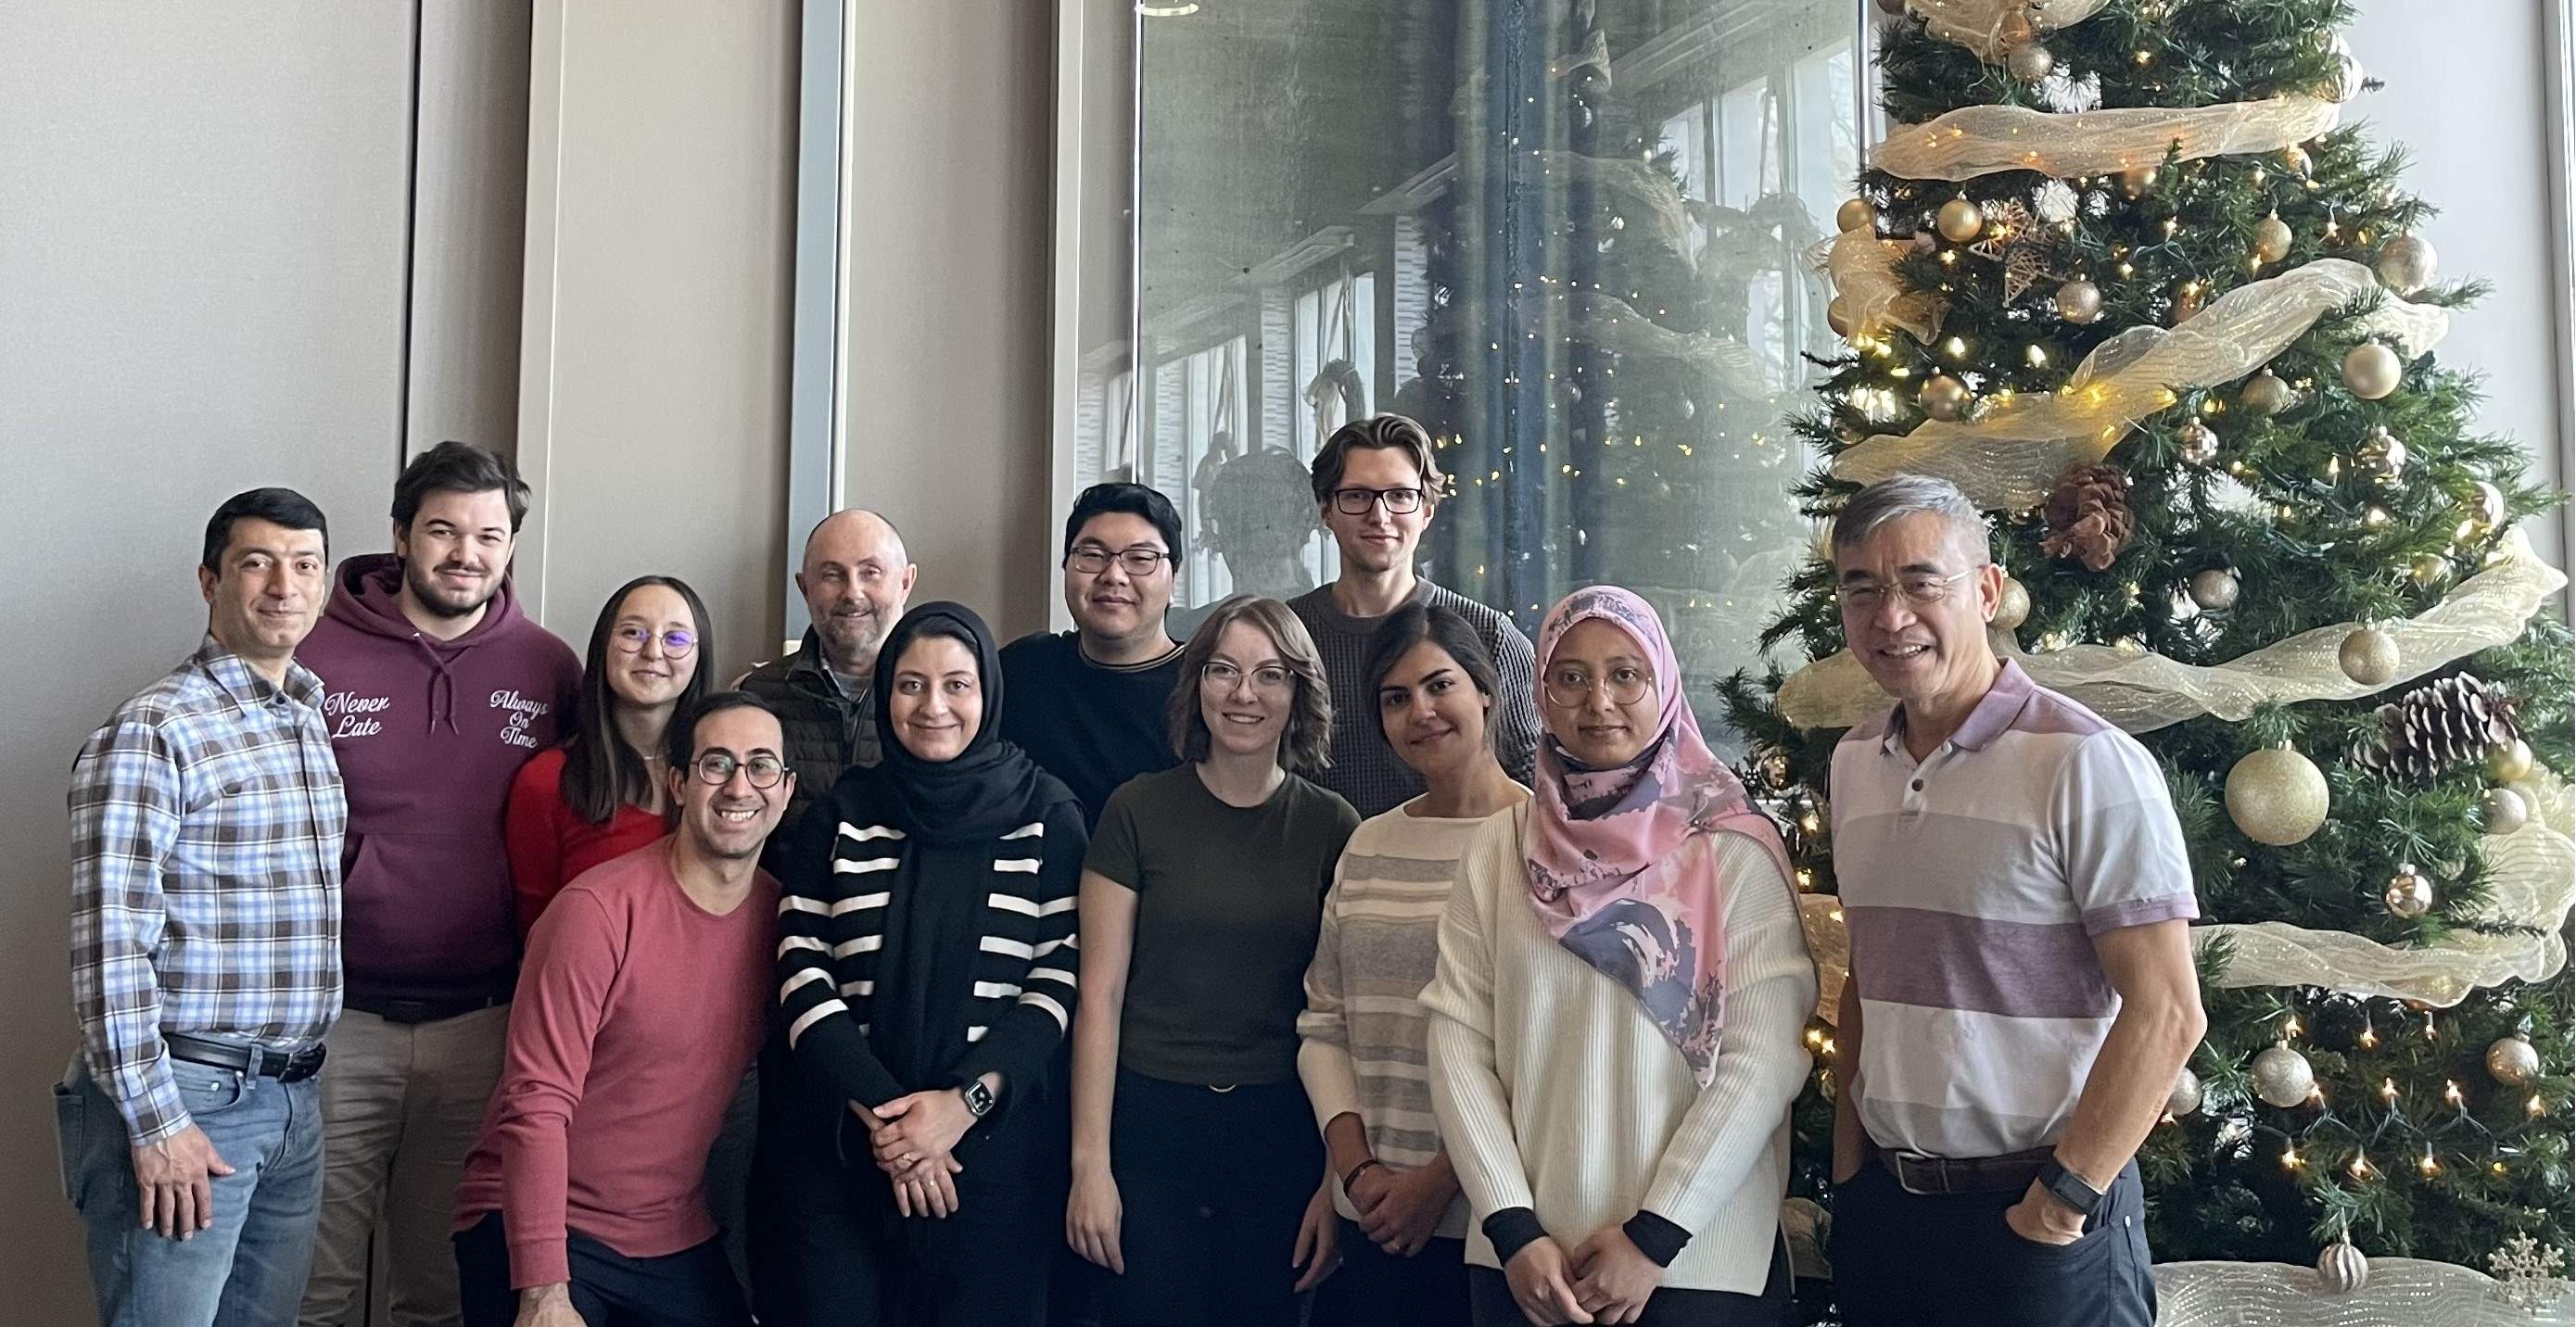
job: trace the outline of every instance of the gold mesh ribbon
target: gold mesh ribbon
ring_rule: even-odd
[[[2567,583],[2565,575],[2539,560],[2519,529],[2505,535],[2485,568],[2461,581],[2440,603],[2407,621],[2378,624],[2397,641],[2401,662],[2398,677],[2379,687],[2354,682],[2341,671],[2337,651],[2358,623],[2343,623],[2303,632],[2219,665],[2195,666],[2141,651],[2088,645],[2037,655],[2022,652],[2008,632],[1991,632],[1998,653],[2015,660],[2037,683],[2070,696],[2126,732],[2142,733],[2203,714],[2242,721],[2260,704],[2357,699],[2437,669],[2468,655],[2513,641],[2543,602]],[[1847,650],[1800,668],[1780,689],[1776,702],[1782,718],[1803,729],[1851,727],[1889,709],[1893,702]]]
[[[2319,259],[2287,273],[2233,289],[2172,329],[2137,326],[2110,338],[2088,355],[2058,392],[1994,398],[1976,421],[1925,421],[1905,435],[1878,434],[1840,453],[1831,466],[1836,478],[1864,484],[1905,472],[1950,479],[1984,509],[2017,510],[2039,505],[2070,467],[2101,461],[2137,422],[2173,405],[2180,389],[2213,386],[2240,378],[2272,359],[2324,316],[2378,294],[2383,296],[2361,321],[2360,334],[2390,337],[2408,360],[2425,353],[2448,332],[2447,311],[2383,295],[2370,269],[2347,259]]]
[[[2484,836],[2482,850],[2490,896],[2477,920],[2529,930],[2510,934],[2457,930],[2438,943],[2395,948],[2346,932],[2310,930],[2279,922],[2194,927],[2194,941],[2205,946],[2224,939],[2233,947],[2233,958],[2213,983],[2217,987],[2314,986],[2352,995],[2415,1000],[2442,1007],[2453,1006],[2475,989],[2517,979],[2536,982],[2557,974],[2568,958],[2561,932],[2576,901],[2576,840],[2571,840],[2571,790],[2543,769],[2513,786],[2536,814],[2513,834]]]
[[[2089,17],[2107,4],[2108,0],[1910,0],[1909,7],[1923,18],[1931,34],[1969,49],[1990,63],[2001,62],[2014,46],[2028,39],[2027,33],[2068,27]]]
[[[1936,335],[1945,307],[1935,294],[1907,291],[1894,268],[1912,246],[1905,240],[1878,240],[1868,226],[1842,232],[1829,241],[1823,266],[1837,298],[1843,302],[1852,336],[1875,337],[1891,326],[1906,330],[1919,340],[1929,341]]]
[[[1904,178],[1963,181],[1996,172],[2028,170],[2062,178],[2160,165],[2171,147],[2183,160],[2277,151],[2334,128],[2340,116],[2337,104],[2314,97],[2292,96],[2195,108],[2121,108],[2059,114],[1997,104],[1962,107],[1920,125],[1897,127],[1870,154],[1873,168]]]

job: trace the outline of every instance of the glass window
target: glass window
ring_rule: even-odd
[[[1822,320],[1827,294],[1807,263],[1858,167],[1858,7],[1847,0],[1667,0],[1655,5],[1530,7],[1485,0],[1266,0],[1139,12],[1133,315],[1147,384],[1128,447],[1115,420],[1128,394],[1112,364],[1085,379],[1075,479],[1086,484],[1124,463],[1174,497],[1192,533],[1181,601],[1197,605],[1236,590],[1292,595],[1337,574],[1303,471],[1329,429],[1356,415],[1396,409],[1429,425],[1454,485],[1420,551],[1427,576],[1509,611],[1532,631],[1546,605],[1575,585],[1614,580],[1651,598],[1672,627],[1704,725],[1725,746],[1711,683],[1744,665],[1812,535],[1788,493],[1812,462],[1784,426],[1814,376],[1803,355],[1836,351]]]

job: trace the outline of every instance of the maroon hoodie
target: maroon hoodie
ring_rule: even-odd
[[[513,989],[518,948],[503,825],[507,795],[520,764],[567,730],[578,693],[581,664],[565,643],[523,615],[506,580],[473,630],[443,643],[417,630],[397,605],[403,572],[394,554],[351,557],[339,568],[325,614],[296,654],[325,683],[325,715],[350,806],[344,853],[344,961],[349,1002],[506,998]]]

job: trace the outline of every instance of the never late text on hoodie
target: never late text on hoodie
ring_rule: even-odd
[[[447,642],[420,632],[399,609],[402,568],[392,553],[351,557],[339,567],[325,615],[296,654],[325,684],[325,718],[349,800],[349,826],[344,848],[344,961],[349,1002],[508,999],[519,953],[503,825],[508,791],[519,766],[566,731],[579,690],[581,663],[567,645],[521,612],[507,578],[474,628]]]

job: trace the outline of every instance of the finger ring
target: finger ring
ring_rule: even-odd
[[[915,1156],[911,1153],[906,1153],[899,1157],[899,1164],[910,1165],[916,1160]]]

